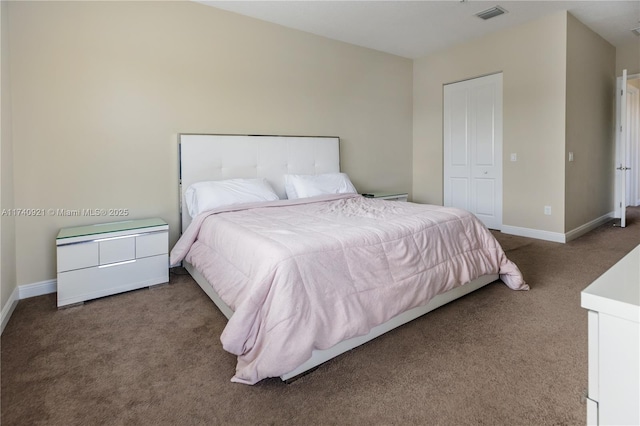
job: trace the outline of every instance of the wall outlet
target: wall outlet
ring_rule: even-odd
[[[544,206],[544,214],[547,215],[551,215],[551,206]]]

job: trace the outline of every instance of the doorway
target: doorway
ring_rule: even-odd
[[[624,213],[627,206],[640,206],[640,92],[640,74],[628,76],[624,85],[622,76],[617,79],[616,140],[615,201],[615,217],[621,219],[620,226],[625,227],[625,220]],[[624,95],[626,99],[623,107],[622,103],[623,83],[625,88]],[[620,114],[624,114],[624,118]]]
[[[444,85],[443,123],[444,175],[444,205],[461,208],[473,212],[489,229],[502,230],[502,90],[503,86],[502,73],[498,73],[465,81]]]
[[[640,205],[640,197],[639,186],[640,186],[638,169],[639,163],[639,139],[638,134],[640,118],[640,101],[639,97],[640,91],[640,78],[629,81],[627,88],[627,118],[626,123],[627,127],[625,144],[629,160],[628,162],[631,169],[627,175],[627,194],[626,198],[627,202],[627,206],[636,206]]]

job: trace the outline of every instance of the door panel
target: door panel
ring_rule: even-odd
[[[465,178],[450,178],[451,194],[451,206],[464,209],[469,211],[469,189],[470,185],[469,183],[469,179]]]
[[[493,201],[495,198],[495,179],[476,179],[476,184],[477,202],[475,212],[478,217],[491,217],[495,216],[495,204]]]
[[[479,88],[474,91],[475,105],[474,104],[475,121],[475,140],[477,149],[475,151],[476,155],[475,160],[476,165],[493,166],[495,162],[495,158],[494,107],[495,102],[494,95],[494,87],[492,85]]]
[[[451,166],[457,166],[468,167],[469,163],[469,150],[467,132],[468,121],[467,116],[467,97],[465,91],[460,91],[452,93],[452,107],[450,119],[451,145]]]

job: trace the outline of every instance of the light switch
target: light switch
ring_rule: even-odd
[[[574,154],[573,152],[569,152],[568,155],[568,160],[569,162],[573,162],[574,160]]]
[[[517,161],[517,154],[515,153],[511,153],[510,156],[510,161],[515,162]]]

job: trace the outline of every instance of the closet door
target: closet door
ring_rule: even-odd
[[[488,228],[500,230],[502,225],[502,73],[443,86],[444,88],[444,205],[465,209],[475,214]]]

